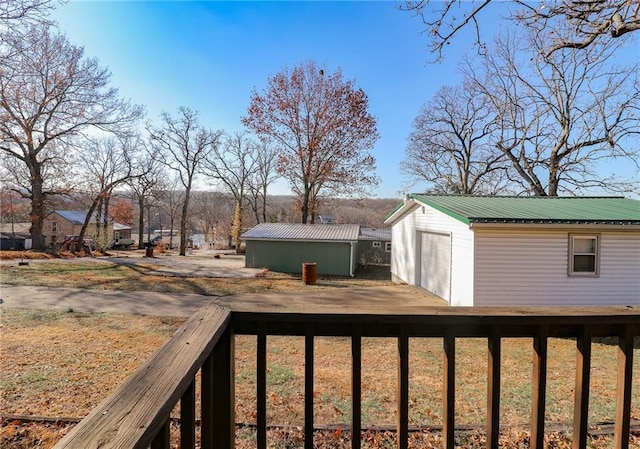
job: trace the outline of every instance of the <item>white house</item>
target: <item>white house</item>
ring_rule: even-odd
[[[392,229],[391,274],[395,281],[421,286],[446,300],[453,306],[512,306],[640,305],[640,201],[624,198],[602,197],[517,197],[411,194],[384,220]]]

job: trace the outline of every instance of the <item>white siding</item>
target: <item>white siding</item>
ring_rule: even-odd
[[[392,243],[391,272],[394,280],[405,282],[411,285],[420,285],[420,245],[419,232],[425,232],[451,234],[451,293],[450,304],[472,306],[473,302],[473,234],[465,224],[443,213],[429,207],[418,205],[394,223],[392,227]]]
[[[475,278],[476,286],[475,305],[481,306],[546,305],[640,305],[640,235],[600,232],[600,275],[596,277],[571,277],[567,275],[569,231],[560,231],[544,233],[515,233],[508,231],[502,234],[485,232],[476,229],[475,242],[476,251],[475,264]]]

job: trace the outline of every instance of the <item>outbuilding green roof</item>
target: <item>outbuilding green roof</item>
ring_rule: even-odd
[[[534,223],[599,224],[640,225],[640,201],[621,197],[528,197],[494,196],[444,195],[411,194],[410,198],[440,211],[466,224],[477,223]]]

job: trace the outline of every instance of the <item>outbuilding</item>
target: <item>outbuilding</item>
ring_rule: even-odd
[[[246,268],[267,268],[273,271],[291,273],[301,273],[303,263],[316,263],[317,274],[348,276],[353,276],[356,264],[356,253],[360,226],[353,224],[301,224],[279,223],[261,223],[244,233],[241,238],[246,244],[245,264]]]
[[[391,228],[366,228],[362,227],[360,231],[357,254],[358,262],[359,265],[389,265],[391,257]]]
[[[410,194],[384,221],[392,230],[391,274],[394,281],[420,286],[441,297],[454,306],[577,306],[640,305],[640,201],[617,197],[523,197]]]
[[[26,250],[31,249],[31,240],[30,231],[31,223],[4,223],[0,225],[0,250]]]

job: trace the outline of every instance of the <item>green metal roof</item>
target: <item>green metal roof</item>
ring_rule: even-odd
[[[411,194],[409,198],[434,208],[466,224],[477,223],[534,223],[600,224],[640,225],[640,201],[621,197],[528,197],[494,196],[444,195]]]

